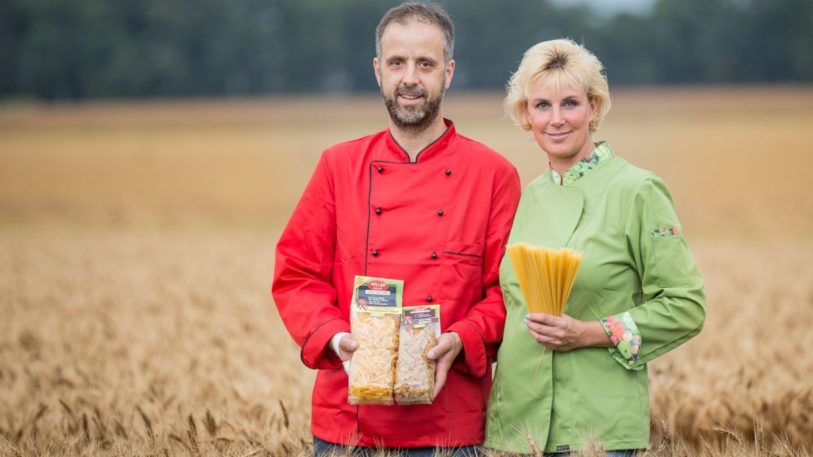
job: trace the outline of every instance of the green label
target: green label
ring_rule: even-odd
[[[358,311],[372,312],[376,314],[381,313],[385,314],[401,312],[403,292],[403,281],[395,279],[360,276],[356,276],[355,279],[352,307]]]

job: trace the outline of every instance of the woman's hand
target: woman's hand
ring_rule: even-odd
[[[564,314],[559,317],[543,313],[530,313],[525,317],[525,322],[532,336],[537,342],[545,347],[555,351],[564,352],[583,347],[607,347],[612,345],[598,321],[581,321]]]

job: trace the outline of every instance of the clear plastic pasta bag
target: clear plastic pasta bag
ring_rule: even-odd
[[[428,351],[436,345],[440,332],[439,305],[404,307],[401,321],[395,385],[394,392],[396,402],[400,405],[431,404],[434,387],[434,382],[436,362],[427,358]]]
[[[350,362],[348,394],[348,403],[353,404],[393,405],[393,389],[398,352],[403,281],[388,279],[356,276],[351,312],[351,332],[359,347],[354,353]]]

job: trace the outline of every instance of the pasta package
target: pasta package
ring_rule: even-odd
[[[368,404],[393,405],[393,390],[398,352],[403,290],[403,280],[356,276],[351,305],[351,332],[359,347],[351,357],[350,368],[348,398],[349,404]]]
[[[404,307],[401,320],[395,387],[394,390],[396,402],[400,405],[431,404],[434,387],[435,361],[427,359],[427,352],[436,345],[440,334],[440,310],[438,305]]]

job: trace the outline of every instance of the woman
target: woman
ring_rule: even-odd
[[[501,264],[501,282],[508,315],[489,404],[486,447],[513,453],[565,453],[596,445],[601,446],[611,455],[632,455],[649,444],[649,405],[646,363],[687,341],[702,329],[706,308],[702,281],[685,241],[668,190],[660,178],[617,157],[606,142],[593,143],[593,135],[610,107],[608,87],[601,63],[590,51],[567,39],[542,42],[528,49],[510,82],[504,107],[514,122],[531,134],[546,154],[550,170],[531,183],[523,193],[508,244],[523,242],[547,248],[569,247],[584,253],[564,314],[560,317],[528,312],[508,255]]]

